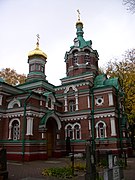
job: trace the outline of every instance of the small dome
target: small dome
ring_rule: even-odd
[[[28,57],[35,56],[33,55],[38,55],[42,56],[47,59],[47,55],[41,50],[39,48],[39,43],[37,41],[37,47],[33,50],[28,53]]]
[[[77,21],[76,24],[76,26],[82,26],[83,28],[83,23],[81,21]]]

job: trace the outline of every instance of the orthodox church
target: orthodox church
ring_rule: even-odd
[[[46,80],[46,71],[47,55],[39,48],[39,37],[37,40],[36,48],[28,53],[28,58],[29,72],[25,83],[16,86],[12,86],[4,82],[4,80],[0,79],[0,147],[5,147],[7,151],[7,159],[28,161],[35,160],[44,160],[50,157],[61,157],[73,148],[75,153],[85,153],[85,149],[87,141],[91,141],[93,145],[94,151],[103,154],[109,151],[118,154],[125,152],[129,154],[131,150],[128,134],[126,117],[124,113],[123,99],[124,97],[119,82],[118,78],[110,78],[109,80],[105,74],[99,74],[98,65],[99,56],[97,51],[92,48],[92,40],[86,41],[83,36],[83,24],[78,16],[78,20],[76,23],[76,35],[74,39],[74,43],[65,54],[66,72],[66,77],[61,78],[61,85],[57,86],[50,83]],[[69,141],[70,147],[67,147],[67,141]]]

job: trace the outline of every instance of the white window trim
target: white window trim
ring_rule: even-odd
[[[116,136],[116,131],[115,118],[113,117],[114,118],[110,118],[111,130],[111,136]]]
[[[8,105],[8,109],[13,108],[14,105],[17,104],[19,108],[21,106],[20,101],[18,99],[14,98],[14,99],[10,101]]]
[[[108,95],[109,102],[109,106],[115,105],[114,104],[113,99],[113,95],[114,94],[110,93]]]
[[[17,118],[13,119],[12,119],[9,124],[9,134],[8,138],[9,140],[13,138],[11,136],[12,130],[12,124],[14,121],[18,121],[19,127],[19,135],[18,139],[20,139],[20,120]]]
[[[101,97],[96,97],[95,101],[95,105],[100,106],[102,106],[104,102],[104,98],[100,96]],[[98,102],[99,99],[101,99],[101,103]]]
[[[66,113],[68,111],[67,106],[67,96],[64,96],[64,100],[65,104],[64,103],[65,111]]]
[[[69,126],[71,127],[73,135],[72,139],[74,139],[74,138],[73,125],[69,123],[69,125],[68,123],[65,127],[65,140],[67,137],[67,130]]]
[[[75,138],[78,139],[76,140],[81,139],[81,125],[79,123],[75,123],[74,125],[73,123],[73,131],[75,134]],[[79,134],[80,138],[77,138],[77,132],[75,131],[75,127],[76,125],[79,126],[79,132],[80,136]]]
[[[45,133],[43,131],[41,135],[43,140],[44,138],[45,140]]]
[[[88,103],[88,108],[90,108],[90,97],[89,96],[87,97]]]
[[[2,101],[3,95],[0,95],[0,105],[2,105]]]
[[[104,132],[104,138],[107,138],[106,127],[106,123],[103,121],[98,121],[95,126],[96,130],[96,138],[102,138],[100,137],[99,136],[99,124],[102,123],[103,124]]]
[[[26,135],[33,135],[33,118],[31,117],[27,117],[27,130]]]
[[[69,101],[69,112],[74,112],[76,110],[75,106],[75,102],[76,101],[73,100]]]
[[[18,140],[20,135],[20,131],[19,124],[18,124],[14,126],[13,127],[13,140]]]
[[[81,139],[81,125],[78,123],[73,123],[75,124],[68,123],[65,127],[65,140],[67,137],[67,130],[69,126],[71,127],[73,136],[72,139],[76,139],[77,140]],[[76,126],[77,124],[79,126],[80,138],[76,138],[77,136],[76,132],[74,127]]]
[[[67,94],[70,88],[74,89],[72,90],[75,91],[75,97],[74,95],[75,101],[75,109],[76,111],[79,110],[79,106],[78,93],[78,89],[74,86],[76,85],[69,85],[71,86],[67,86],[64,92],[65,96],[64,95],[65,105],[64,103],[65,108],[65,112],[66,112],[68,111],[67,107],[68,107],[67,101],[68,102],[67,98]]]
[[[46,106],[47,108],[52,110],[53,108],[54,110],[54,106],[55,100],[54,96],[50,95],[49,94],[47,101],[46,102]],[[48,107],[49,98],[51,101],[51,107]]]

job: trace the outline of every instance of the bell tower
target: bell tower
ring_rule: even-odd
[[[40,39],[39,35],[37,35],[37,39],[36,48],[33,50],[29,52],[28,57],[29,69],[29,73],[27,77],[27,83],[28,81],[39,80],[46,80],[45,69],[45,65],[47,61],[46,62],[47,56],[41,49],[40,51],[39,44],[39,37]]]
[[[80,20],[80,14],[79,10],[77,10],[78,14],[78,20],[76,23],[76,35],[77,35],[74,40],[74,45],[70,47],[70,49],[65,55],[66,69],[66,73],[67,77],[71,77],[81,75],[87,73],[92,73],[95,77],[98,73],[98,55],[97,51],[92,49],[92,42],[91,40],[87,41],[86,42],[83,36],[84,32],[83,31],[83,24]]]

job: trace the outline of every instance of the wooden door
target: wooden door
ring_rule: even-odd
[[[56,131],[57,127],[56,122],[54,119],[49,118],[46,125],[47,129],[47,151],[48,157],[52,157],[53,156],[54,148],[55,150],[56,136]]]
[[[53,142],[53,135],[54,137],[53,132],[47,132],[47,151],[48,157],[52,157],[53,153],[52,155],[53,151],[53,146],[54,142],[53,144],[54,140]]]

